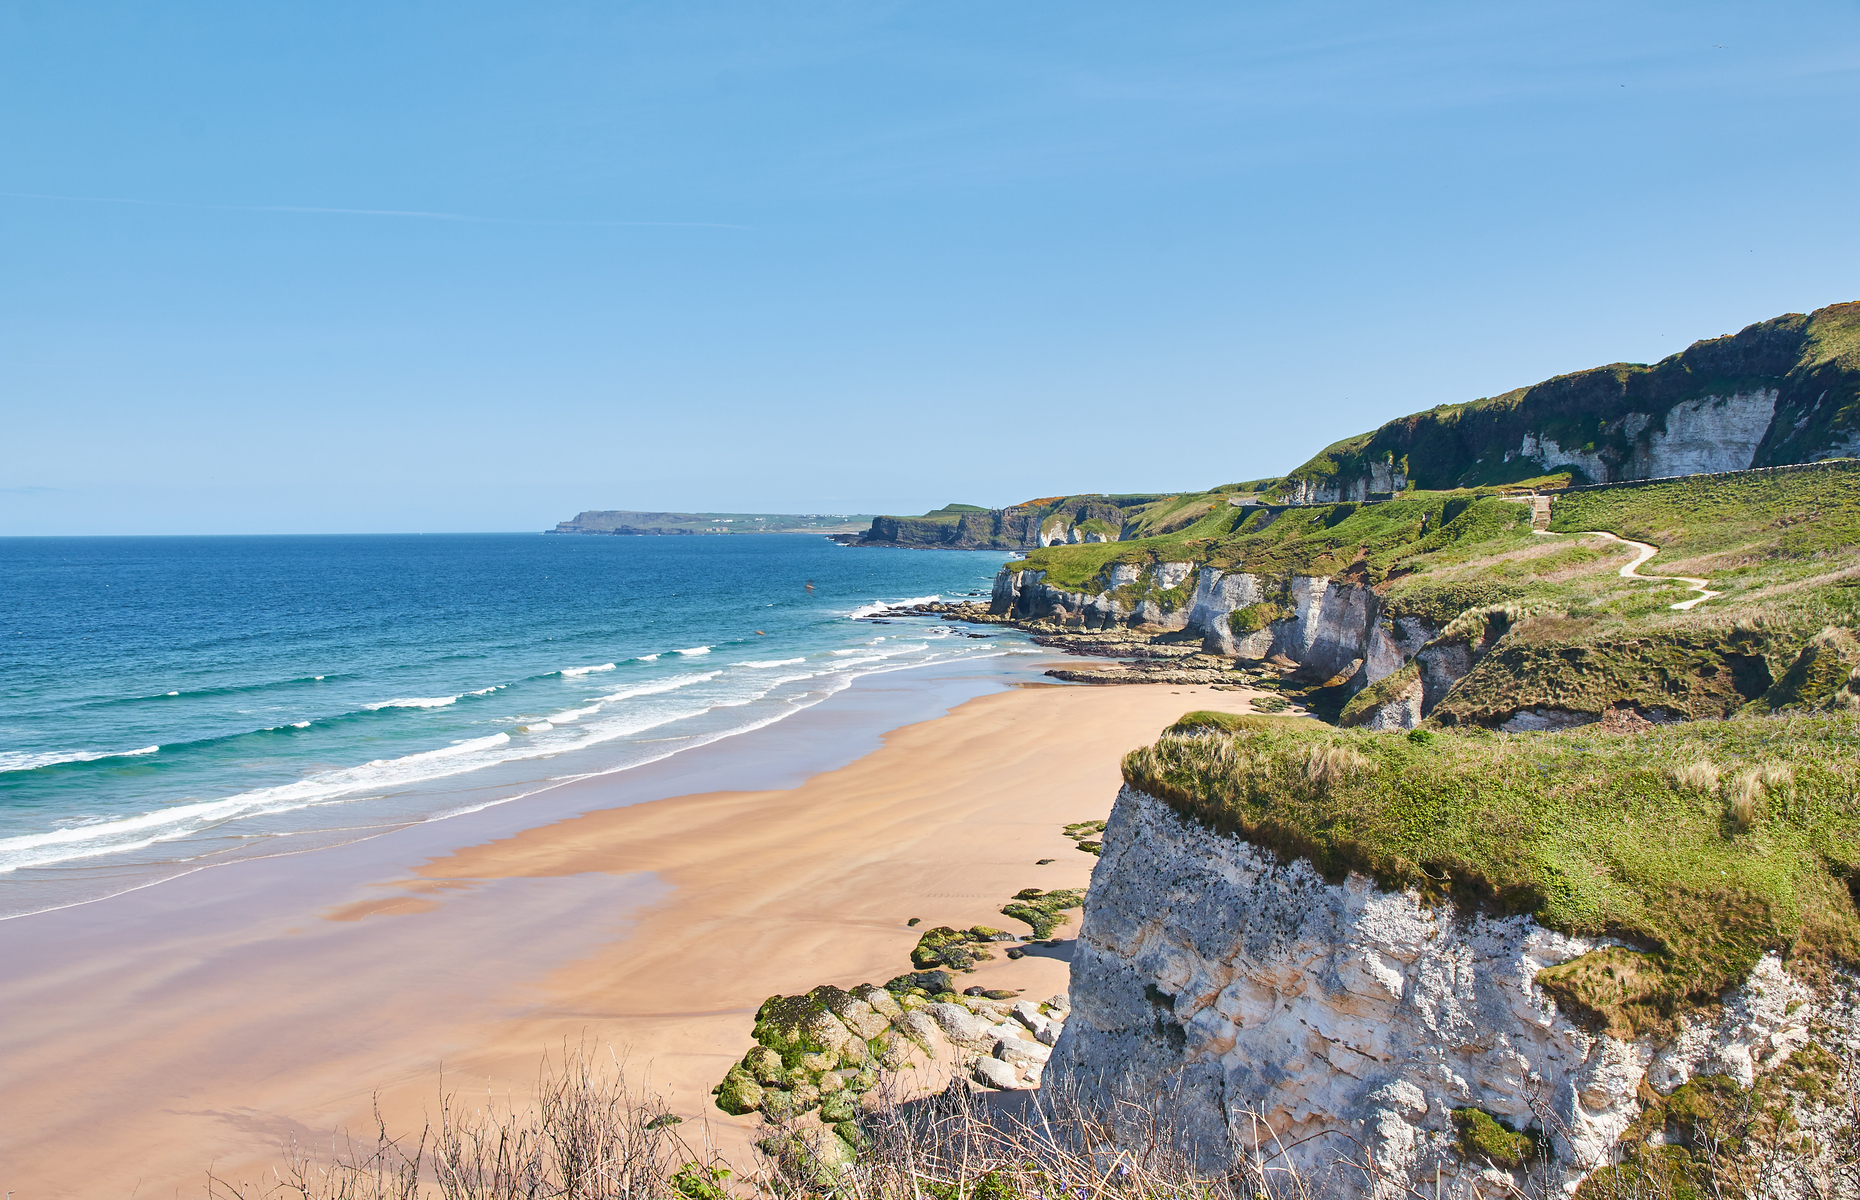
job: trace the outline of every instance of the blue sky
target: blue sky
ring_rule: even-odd
[[[1333,441],[1403,413],[1614,360],[1647,361],[1775,314],[1860,298],[1860,7],[1840,4],[1468,3],[575,3],[0,3],[0,534],[539,530],[584,508],[895,512],[1070,492],[1193,488],[1284,471]]]

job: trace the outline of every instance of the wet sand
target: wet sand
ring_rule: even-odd
[[[1118,760],[1190,708],[1245,711],[1248,694],[1188,686],[1028,687],[966,701],[943,717],[893,730],[877,750],[789,789],[707,792],[604,808],[622,777],[588,779],[557,789],[582,815],[488,837],[468,823],[449,823],[453,842],[411,870],[385,859],[340,888],[320,887],[316,870],[298,870],[289,886],[248,871],[252,919],[237,919],[241,898],[218,887],[211,908],[184,887],[151,888],[142,908],[167,904],[162,936],[112,942],[105,909],[57,927],[61,947],[25,945],[32,966],[2,983],[0,1185],[25,1197],[169,1195],[201,1188],[209,1163],[224,1179],[256,1180],[285,1140],[325,1147],[335,1129],[366,1133],[374,1095],[392,1126],[417,1128],[445,1088],[523,1098],[544,1053],[572,1043],[612,1048],[682,1116],[707,1119],[718,1144],[740,1149],[750,1124],[711,1108],[707,1091],[748,1045],[754,1011],[769,994],[887,979],[909,969],[913,916],[928,924],[1013,926],[997,909],[1021,887],[1083,887],[1094,861],[1060,833],[1063,823],[1105,817],[1119,785]],[[964,983],[1019,988],[1040,999],[1066,986],[1064,950],[985,964]]]

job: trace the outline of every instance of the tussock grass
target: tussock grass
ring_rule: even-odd
[[[1616,1030],[1664,1031],[1680,1011],[1708,1002],[1748,973],[1762,952],[1779,950],[1810,976],[1831,961],[1860,962],[1860,720],[1829,714],[1672,725],[1630,734],[1584,729],[1552,734],[1384,733],[1335,729],[1309,721],[1222,730],[1217,722],[1189,720],[1123,760],[1125,781],[1204,823],[1312,865],[1333,881],[1358,871],[1389,887],[1505,913],[1528,913],[1548,927],[1579,935],[1609,935],[1629,943],[1636,985],[1606,993],[1577,970],[1563,981],[1562,997]]]

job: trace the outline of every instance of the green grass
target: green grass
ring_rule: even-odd
[[[1415,492],[1384,504],[1315,506],[1274,513],[1262,508],[1213,510],[1172,535],[1127,542],[1048,548],[1015,565],[1045,570],[1047,583],[1074,591],[1101,592],[1112,564],[1181,561],[1258,575],[1266,596],[1229,617],[1235,633],[1250,633],[1292,613],[1285,590],[1294,576],[1327,577],[1376,587],[1385,619],[1414,619],[1441,631],[1461,613],[1506,610],[1490,653],[1429,715],[1435,724],[1496,724],[1522,708],[1556,708],[1597,715],[1622,704],[1697,719],[1727,716],[1794,671],[1802,684],[1770,696],[1771,707],[1821,707],[1836,700],[1852,655],[1828,652],[1811,664],[1800,657],[1813,637],[1845,646],[1860,623],[1860,462],[1833,462],[1726,476],[1703,477],[1568,493],[1555,502],[1552,536],[1532,533],[1525,506],[1483,492]],[[1617,542],[1573,535],[1599,529],[1662,548],[1642,572],[1704,576],[1723,595],[1684,613],[1669,607],[1696,595],[1681,585],[1618,575],[1633,551]],[[1129,607],[1148,597],[1179,609],[1189,602],[1191,581],[1167,595],[1132,584],[1117,597]],[[1844,693],[1860,696],[1860,681]]]
[[[1860,798],[1860,722],[1850,715],[1755,717],[1661,727],[1630,735],[1581,730],[1554,734],[1433,733],[1378,734],[1299,721],[1215,731],[1221,723],[1196,714],[1186,733],[1174,732],[1123,760],[1125,780],[1198,820],[1314,866],[1333,881],[1354,870],[1389,886],[1505,913],[1528,913],[1548,927],[1577,935],[1612,935],[1636,949],[1604,951],[1544,973],[1543,982],[1567,1005],[1618,1031],[1668,1031],[1675,1016],[1745,977],[1763,951],[1779,950],[1810,975],[1829,960],[1860,961]]]
[[[1482,493],[1417,493],[1382,505],[1345,504],[1292,509],[1277,513],[1257,508],[1214,507],[1203,512],[1195,503],[1162,513],[1163,521],[1193,515],[1192,522],[1165,535],[1097,545],[1052,547],[1032,552],[1009,568],[1043,570],[1048,583],[1072,590],[1102,591],[1111,564],[1182,561],[1282,578],[1294,575],[1359,575],[1369,582],[1380,582],[1405,559],[1459,549],[1464,556],[1476,544],[1496,553],[1501,547],[1527,545],[1529,537],[1529,508]]]
[[[1642,570],[1647,573],[1671,570],[1692,574],[1739,565],[1784,559],[1811,563],[1831,556],[1849,562],[1860,539],[1860,461],[1846,460],[1723,476],[1705,476],[1572,493],[1557,498],[1552,511],[1552,531],[1602,530],[1661,546],[1661,554]]]

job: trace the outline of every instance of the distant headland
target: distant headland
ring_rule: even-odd
[[[784,533],[861,533],[875,518],[868,514],[780,514],[653,512],[618,510],[589,510],[544,532],[555,534],[640,535],[714,535]]]

